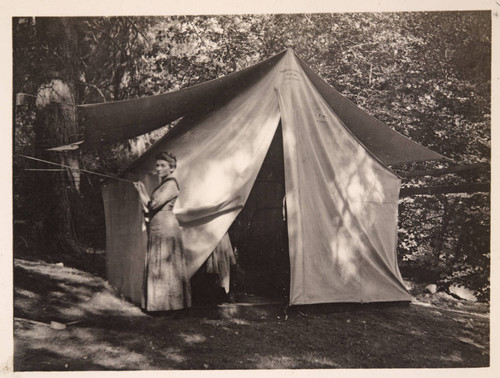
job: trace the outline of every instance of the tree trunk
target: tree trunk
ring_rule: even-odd
[[[79,151],[46,151],[46,149],[75,142],[81,138],[77,120],[75,80],[77,76],[76,64],[77,60],[76,31],[72,20],[64,18],[37,18],[37,32],[41,45],[47,47],[47,55],[40,65],[41,80],[36,103],[37,107],[35,127],[35,148],[39,158],[73,167],[75,169],[65,169],[60,172],[48,172],[37,177],[36,187],[33,188],[37,201],[34,205],[34,215],[38,240],[44,242],[46,247],[60,249],[67,253],[81,252],[75,230],[75,217],[80,206],[79,187]],[[46,164],[41,163],[40,167],[47,168]]]

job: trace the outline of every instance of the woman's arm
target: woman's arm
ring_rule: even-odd
[[[174,198],[178,196],[179,190],[175,179],[168,179],[163,185],[154,192],[148,205],[148,209],[151,211],[159,210],[161,208],[168,202]]]
[[[143,183],[141,182],[134,182],[134,186],[138,192],[142,203],[145,209],[150,201],[150,198],[147,192]]]

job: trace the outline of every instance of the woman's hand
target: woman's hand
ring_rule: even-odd
[[[142,202],[146,206],[150,199],[143,182],[133,182],[134,186],[138,192]]]
[[[144,183],[139,181],[140,182],[133,182],[134,186],[141,196],[144,195],[148,196],[149,197],[146,190]]]
[[[139,192],[144,191],[145,191],[145,187],[143,183],[144,182],[138,181],[140,182],[133,182],[134,186]]]

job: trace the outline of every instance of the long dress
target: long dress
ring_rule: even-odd
[[[159,311],[176,310],[191,306],[191,295],[190,282],[187,273],[182,236],[178,221],[173,213],[173,209],[179,192],[178,182],[173,178],[166,178],[154,191],[148,204],[149,215],[148,244],[145,266],[143,299],[142,306],[146,311]]]

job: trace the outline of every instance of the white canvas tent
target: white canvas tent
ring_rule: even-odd
[[[158,127],[180,116],[184,117],[175,128],[128,169],[126,177],[133,180],[143,180],[150,191],[159,183],[152,171],[156,152],[167,149],[178,157],[177,177],[181,192],[174,211],[180,222],[187,253],[189,274],[194,274],[218,244],[244,206],[281,121],[290,265],[290,305],[338,302],[408,301],[410,297],[403,284],[397,263],[397,216],[400,181],[386,166],[404,162],[443,159],[440,155],[413,142],[371,117],[346,99],[312,72],[292,51],[288,50],[264,62],[229,76],[190,88],[158,96],[115,103],[83,106],[81,115],[88,124],[88,141],[113,140],[134,136]],[[140,303],[147,237],[138,196],[132,184],[118,181],[105,183],[103,191],[106,219],[108,281],[134,302]]]

